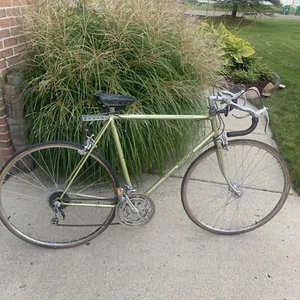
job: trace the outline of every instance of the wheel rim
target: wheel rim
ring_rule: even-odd
[[[219,171],[215,148],[208,150],[202,154],[197,161],[190,166],[185,176],[182,188],[182,199],[185,210],[194,223],[205,229],[216,233],[225,234],[230,234],[241,233],[252,230],[261,226],[275,216],[284,203],[287,197],[289,189],[289,178],[285,163],[276,151],[264,144],[259,142],[246,140],[240,140],[230,142],[230,150],[225,153],[225,164],[234,187],[240,192],[239,196],[230,189]]]
[[[94,155],[89,157],[81,171],[77,175],[75,181],[71,184],[67,193],[59,200],[62,194],[67,180],[72,173],[72,168],[78,163],[80,156],[77,152],[80,147],[69,144],[46,144],[23,152],[11,160],[2,173],[1,182],[1,219],[11,232],[24,240],[41,246],[52,247],[69,247],[81,244],[91,239],[103,231],[110,223],[114,215],[114,206],[116,202],[116,183],[110,172],[100,159]],[[110,208],[69,206],[69,204],[78,204],[82,203],[97,204],[103,203],[112,204]],[[59,213],[66,216],[64,220],[59,220],[58,227],[52,224]],[[59,205],[57,214],[54,209],[55,198],[59,201],[63,200],[63,205]]]

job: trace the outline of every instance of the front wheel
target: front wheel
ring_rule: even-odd
[[[232,185],[238,194],[228,185],[220,171],[215,146],[202,153],[190,166],[186,172],[182,183],[181,194],[183,206],[190,219],[197,225],[204,229],[214,233],[223,234],[237,234],[247,232],[255,229],[263,225],[274,217],[282,207],[286,200],[290,189],[290,179],[287,166],[281,155],[273,148],[268,145],[261,142],[250,140],[234,140],[229,142],[228,149],[223,149],[224,162],[225,168]]]
[[[78,150],[82,150],[82,146],[73,143],[53,142],[32,146],[13,156],[4,167],[0,175],[0,218],[5,225],[13,234],[27,242],[40,246],[55,248],[63,248],[75,246],[88,242],[106,229],[113,219],[117,200],[116,189],[119,185],[117,177],[105,160],[94,152],[88,157],[79,170],[73,171],[84,156],[80,155]]]

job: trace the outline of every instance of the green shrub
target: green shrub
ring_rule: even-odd
[[[233,82],[238,83],[243,83],[248,84],[269,81],[272,79],[272,71],[262,60],[262,59],[255,56],[249,58],[244,60],[244,63],[235,68],[233,68],[228,72],[230,72],[230,76]]]
[[[134,95],[138,100],[128,109],[128,113],[144,113],[179,114],[198,113],[206,109],[206,101],[203,96],[203,92],[221,69],[221,62],[210,37],[204,33],[198,33],[194,26],[176,10],[176,1],[158,0],[100,0],[87,6],[83,1],[78,1],[72,6],[68,0],[54,1],[40,0],[24,14],[24,25],[28,49],[28,59],[24,69],[26,79],[23,88],[23,93],[27,122],[31,126],[28,137],[31,144],[47,140],[70,140],[82,142],[81,123],[81,115],[97,111],[93,98],[94,91]],[[200,134],[198,122],[123,121],[117,124],[121,136],[126,158],[129,163],[130,171],[136,174],[149,169],[161,169],[164,164],[186,150],[189,144]],[[98,150],[114,165],[118,163],[114,156],[115,151],[110,136],[105,136]]]
[[[260,58],[255,55],[255,50],[252,48],[250,43],[243,39],[238,37],[229,31],[222,23],[217,27],[210,25],[203,21],[200,26],[201,31],[207,31],[216,41],[215,47],[221,51],[225,67],[224,71],[224,75],[236,83],[251,84],[255,84],[271,80],[272,74],[271,70]]]
[[[250,43],[241,38],[237,37],[232,33],[221,23],[216,28],[213,24],[209,25],[207,22],[202,22],[200,26],[201,32],[204,28],[204,30],[210,33],[212,37],[216,38],[217,44],[216,42],[216,47],[223,51],[222,55],[224,60],[225,67],[236,67],[240,64],[243,64],[245,59],[251,56],[255,53],[255,50],[251,47]]]

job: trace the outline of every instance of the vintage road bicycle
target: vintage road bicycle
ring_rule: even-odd
[[[253,109],[238,102],[244,91],[235,94],[223,90],[216,95],[208,97],[208,115],[152,115],[116,113],[134,102],[135,98],[131,96],[95,93],[94,97],[101,109],[101,114],[81,116],[84,122],[103,122],[100,131],[95,135],[87,136],[84,145],[67,142],[46,142],[31,146],[11,157],[3,167],[0,174],[0,217],[4,225],[15,235],[25,241],[35,245],[53,248],[66,248],[86,243],[100,234],[111,224],[116,214],[120,222],[130,226],[146,224],[152,217],[155,209],[150,194],[187,161],[193,159],[202,148],[202,153],[193,160],[182,179],[181,193],[182,203],[187,214],[194,223],[204,229],[217,234],[238,234],[253,230],[263,225],[274,217],[282,207],[287,198],[290,187],[290,179],[287,165],[278,151],[266,144],[255,140],[243,139],[235,139],[228,141],[226,137],[234,137],[247,135],[255,129],[261,116],[268,120],[267,108]],[[128,171],[116,125],[116,120],[196,120],[210,123],[211,130],[205,136],[202,141],[144,193],[137,192],[133,187]],[[120,178],[105,159],[94,150],[109,127],[111,130],[119,158],[123,185],[120,184]],[[248,129],[224,133],[224,123],[221,119],[234,109],[239,110],[252,117],[252,123]],[[213,143],[212,147],[203,151],[209,143]]]

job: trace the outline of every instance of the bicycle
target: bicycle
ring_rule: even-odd
[[[224,128],[219,128],[222,115],[227,116],[230,110],[236,109],[245,112],[252,117],[251,127],[240,131],[227,132],[227,138],[247,135],[255,129],[261,116],[268,119],[267,107],[257,110],[237,103],[244,91],[234,94],[228,91],[220,91],[217,96],[208,96],[208,115],[151,115],[117,114],[136,100],[131,96],[95,93],[94,98],[103,111],[101,114],[81,116],[84,122],[103,122],[102,126],[97,135],[87,136],[84,145],[67,142],[47,142],[31,146],[11,157],[3,167],[0,174],[0,217],[5,226],[15,235],[25,241],[35,245],[53,248],[63,248],[76,246],[88,242],[104,231],[112,222],[117,212],[120,222],[130,226],[146,224],[152,217],[155,209],[150,194],[180,167],[193,157],[205,146],[212,142],[214,145],[200,154],[189,166],[182,180],[181,192],[182,204],[189,218],[198,226],[213,233],[230,235],[251,231],[265,224],[277,214],[286,200],[290,187],[290,179],[287,165],[279,152],[270,146],[256,140],[240,139],[228,141],[224,133]],[[143,194],[137,192],[133,189],[116,126],[114,120],[187,120],[210,121],[211,129],[193,150],[189,151],[184,157]],[[125,185],[120,186],[119,177],[109,164],[100,154],[96,153],[95,148],[108,128],[111,130],[119,157]]]

